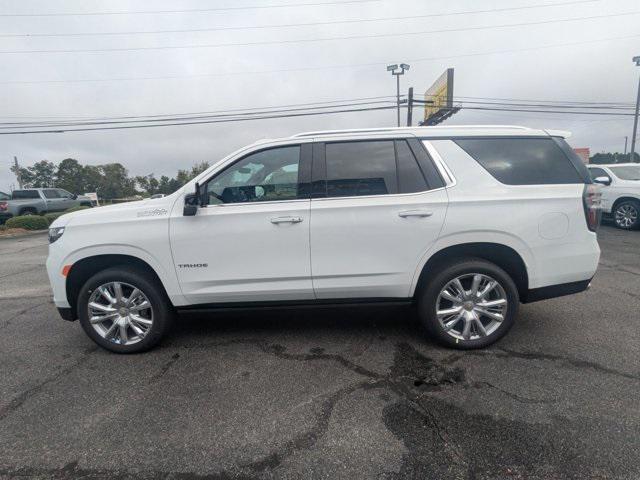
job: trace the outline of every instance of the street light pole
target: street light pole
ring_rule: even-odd
[[[639,77],[637,98],[635,111],[633,131],[631,140],[630,161],[633,162],[635,161],[635,148],[637,132],[638,121],[640,106],[640,79]],[[632,59],[636,64],[636,66],[640,66],[640,56],[637,56]]]
[[[391,72],[396,77],[397,89],[397,126],[400,127],[400,81],[399,79],[400,75],[404,75],[405,71],[410,69],[410,65],[402,63],[401,65],[395,64],[387,66],[387,71]]]

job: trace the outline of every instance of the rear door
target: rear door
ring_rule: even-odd
[[[314,290],[318,299],[340,298],[408,297],[417,266],[438,237],[444,221],[448,202],[444,183],[423,146],[416,139],[393,139],[323,142],[314,144],[313,161],[311,215],[311,263]]]
[[[65,205],[65,201],[60,195],[57,189],[50,188],[52,189],[43,189],[42,192],[46,202],[46,208],[48,212],[57,212],[62,211],[66,209]]]

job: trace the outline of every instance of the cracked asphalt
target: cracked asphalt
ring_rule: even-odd
[[[410,307],[269,310],[183,317],[163,344],[145,355],[115,356],[94,346],[77,324],[60,320],[52,303],[44,266],[47,248],[45,235],[0,240],[0,478],[233,479],[291,478],[468,479],[640,479],[640,232],[623,232],[604,225],[599,233],[603,253],[599,271],[589,292],[523,306],[513,330],[496,346],[482,351],[457,352],[441,348],[422,335]]]

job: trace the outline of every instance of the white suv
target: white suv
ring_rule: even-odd
[[[323,304],[398,301],[416,304],[424,328],[443,345],[463,349],[487,346],[503,336],[513,324],[519,304],[586,290],[597,269],[600,252],[595,231],[599,223],[598,188],[591,181],[584,165],[563,139],[566,133],[517,127],[489,126],[460,126],[317,132],[255,143],[226,157],[168,197],[76,212],[58,218],[51,227],[47,268],[57,306],[63,319],[79,320],[86,333],[100,346],[116,352],[140,352],[158,343],[178,311],[283,304]]]
[[[611,215],[617,227],[629,230],[640,227],[640,164],[635,163],[600,165],[596,164],[588,165],[589,172],[594,182],[603,185],[602,192],[602,207],[603,213]]]

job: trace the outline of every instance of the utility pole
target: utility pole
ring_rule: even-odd
[[[14,160],[15,172],[17,178],[19,189],[23,189],[23,186],[20,169],[18,161],[16,156],[14,156]]]
[[[635,148],[637,133],[638,119],[640,107],[640,79],[639,77],[637,98],[635,111],[633,131],[631,141],[630,161],[633,162],[635,161]],[[637,56],[632,59],[636,64],[636,66],[640,66],[640,56]]]
[[[625,136],[624,153],[625,157],[627,153],[627,148],[628,136]]]
[[[396,76],[397,84],[397,126],[400,127],[400,81],[399,79],[400,75],[404,75],[405,71],[410,69],[410,65],[402,63],[401,65],[395,64],[387,66],[387,71],[391,72],[393,76]]]
[[[413,87],[410,87],[408,91],[408,99],[407,120],[407,126],[412,126],[412,122],[413,102]]]

